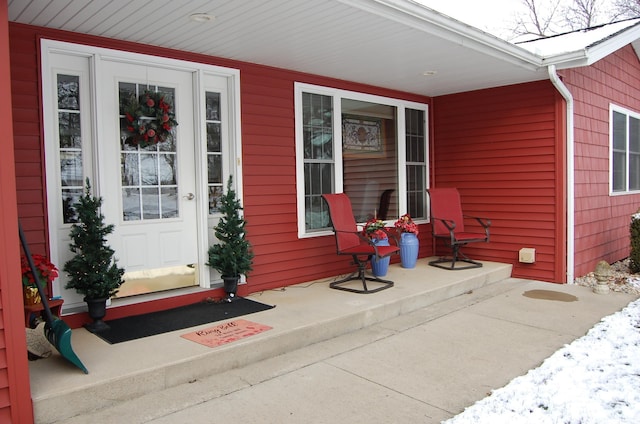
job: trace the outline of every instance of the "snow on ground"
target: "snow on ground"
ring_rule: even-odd
[[[493,391],[491,395],[468,408],[460,414],[444,422],[448,424],[500,424],[504,423],[567,424],[640,423],[640,300],[636,300],[619,312],[604,318],[584,336],[565,346],[543,362],[541,366],[511,381],[507,386]],[[628,284],[636,287],[640,286],[638,278],[628,278]]]

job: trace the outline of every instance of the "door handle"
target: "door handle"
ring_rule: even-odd
[[[192,193],[188,193],[187,195],[183,196],[184,199],[189,200],[193,200],[195,197],[196,196]]]

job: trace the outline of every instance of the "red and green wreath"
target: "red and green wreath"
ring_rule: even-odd
[[[125,110],[126,131],[128,135],[125,141],[128,145],[145,147],[151,145],[170,140],[173,138],[172,129],[178,125],[170,104],[164,100],[164,93],[146,91],[141,95],[139,101],[134,95]]]

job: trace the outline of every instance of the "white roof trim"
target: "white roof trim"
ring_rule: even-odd
[[[518,44],[525,48],[542,56],[544,66],[555,65],[559,69],[565,69],[577,67],[588,66],[611,54],[625,46],[640,40],[640,18],[604,25],[590,30],[577,31]]]

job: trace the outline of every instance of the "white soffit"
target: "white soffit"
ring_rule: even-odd
[[[409,0],[242,0],[92,0],[78,1],[56,0],[8,0],[9,21],[134,42],[303,72],[419,94],[433,96],[544,79],[548,77],[540,56]],[[205,22],[191,21],[189,16],[197,13],[211,15],[212,19]]]

